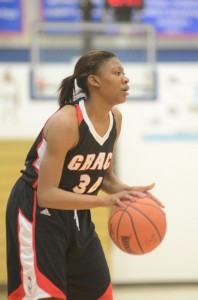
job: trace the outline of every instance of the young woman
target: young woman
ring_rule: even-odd
[[[128,93],[128,84],[129,80],[125,75],[122,65],[117,57],[113,53],[105,51],[91,51],[81,57],[76,64],[73,74],[62,81],[59,90],[59,101],[60,109],[54,114],[49,119],[35,141],[27,156],[25,164],[26,168],[12,190],[7,207],[7,250],[8,288],[9,300],[31,299],[32,300],[48,298],[53,299],[82,300],[113,300],[112,290],[109,272],[100,241],[95,231],[94,225],[91,220],[90,209],[98,207],[111,207],[115,205],[123,207],[122,200],[129,199],[133,201],[137,197],[149,197],[161,204],[149,191],[154,185],[139,187],[132,187],[123,183],[118,179],[113,170],[113,155],[115,142],[119,135],[121,127],[121,114],[114,106],[124,102]],[[74,101],[75,88],[76,84],[87,97]],[[105,196],[98,195],[99,190],[106,192]]]

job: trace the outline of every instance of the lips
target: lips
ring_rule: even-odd
[[[127,86],[122,90],[126,92],[129,90],[129,86]]]

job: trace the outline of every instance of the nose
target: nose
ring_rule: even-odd
[[[129,82],[129,78],[125,75],[124,75],[123,80],[126,84],[127,83]]]

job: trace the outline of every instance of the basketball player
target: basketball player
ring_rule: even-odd
[[[128,93],[128,79],[118,58],[112,53],[104,51],[91,51],[81,57],[76,64],[73,74],[62,81],[59,90],[59,101],[60,109],[54,114],[48,120],[35,141],[27,156],[25,164],[26,168],[12,190],[7,207],[7,252],[8,288],[9,300],[36,299],[99,300],[113,300],[112,289],[109,272],[100,241],[95,231],[94,225],[91,220],[90,208],[101,207],[123,206],[122,199],[129,199],[133,201],[135,197],[146,196],[158,201],[149,191],[154,185],[139,187],[130,187],[121,182],[113,172],[113,155],[115,142],[120,132],[121,124],[121,114],[114,106],[124,102]],[[74,100],[75,87],[76,83],[86,97],[78,100]],[[100,189],[109,194],[103,196],[97,194]]]

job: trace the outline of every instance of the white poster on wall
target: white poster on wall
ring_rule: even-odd
[[[198,139],[198,75],[198,64],[166,64],[159,66],[160,78],[159,86],[160,92],[160,98],[156,105],[148,107],[146,117],[147,120],[145,130],[144,137],[149,140],[153,139],[158,140],[165,139],[169,140],[171,139],[175,140],[180,139]]]
[[[58,104],[56,99],[52,100],[45,99],[45,100],[32,101],[31,97],[30,86],[30,70],[28,64],[1,64],[0,67],[0,132],[0,138],[6,139],[13,138],[34,138],[42,128],[47,119],[54,111],[58,109]]]

